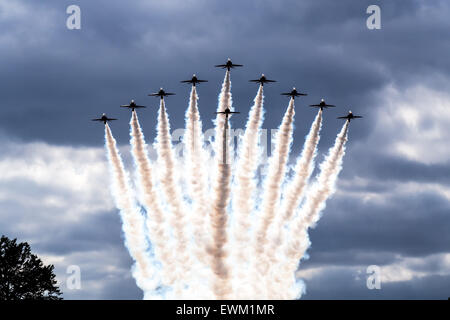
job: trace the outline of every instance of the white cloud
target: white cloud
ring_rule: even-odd
[[[0,199],[16,202],[27,207],[55,207],[67,212],[77,212],[77,215],[85,213],[90,214],[101,211],[114,209],[112,198],[109,191],[109,175],[103,148],[77,148],[54,146],[43,143],[9,144],[4,150],[7,150],[7,154],[0,155]],[[19,193],[13,186],[18,183],[27,184],[29,189]]]
[[[386,265],[380,265],[381,284],[397,282],[410,281],[420,278],[438,275],[441,276],[446,276],[450,275],[450,253],[440,253],[422,257],[404,257],[399,255],[394,262]],[[344,275],[349,272],[354,275],[354,280],[363,281],[368,277],[367,270],[368,265],[354,265],[348,266],[330,265],[313,267],[305,269],[299,269],[296,274],[299,278],[306,280],[308,286],[308,281],[312,281],[316,278],[321,278],[331,273],[335,273]]]
[[[379,93],[385,97],[379,109],[375,112],[376,118],[376,126],[372,134],[372,144],[382,152],[392,155],[404,157],[408,159],[427,164],[446,163],[450,160],[450,148],[446,147],[450,138],[450,99],[450,94],[421,85],[417,85],[403,90],[391,86]]]
[[[406,198],[412,195],[429,194],[435,194],[449,201],[450,201],[450,186],[436,182],[398,181],[391,181],[387,187],[383,182],[378,182],[366,177],[355,176],[348,179],[342,178],[339,182],[339,187],[336,193],[336,197],[347,198],[352,198],[366,204],[381,205],[389,203],[399,198]],[[383,184],[384,187],[377,190],[369,191],[371,186],[377,186]]]
[[[389,265],[382,266],[381,271],[381,281],[387,283],[391,282],[408,281],[412,280],[415,278],[421,278],[427,276],[439,275],[442,276],[450,275],[450,253],[442,253],[419,258],[415,257],[409,257],[399,258],[399,261]]]
[[[4,28],[8,28],[8,32],[4,32],[0,33],[0,45],[10,48],[23,48],[23,46],[40,46],[50,44],[50,35],[65,27],[65,19],[60,19],[65,17],[65,11],[61,8],[61,14],[58,14],[58,10],[45,5],[34,3],[25,3],[22,1],[17,0],[13,1],[0,1],[0,27]],[[14,28],[9,27],[14,24]],[[57,25],[60,21],[60,26]]]
[[[95,299],[109,297],[116,293],[108,291],[107,287],[128,286],[133,290],[134,284],[131,274],[132,261],[122,243],[118,214],[109,189],[109,172],[104,148],[97,148],[56,146],[43,143],[7,143],[0,146],[0,216],[1,232],[11,238],[17,237],[19,242],[26,241],[31,245],[32,251],[40,257],[47,264],[54,264],[56,274],[65,298]],[[70,265],[79,265],[82,273],[82,290],[69,290],[65,283],[68,276],[66,269]],[[120,297],[126,297],[126,293],[122,292]],[[112,235],[111,226],[116,228]]]

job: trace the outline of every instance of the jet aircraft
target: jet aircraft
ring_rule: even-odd
[[[337,118],[338,119],[347,119],[350,123],[351,119],[363,118],[362,116],[354,115],[353,114],[351,110],[350,110],[346,116],[342,116]]]
[[[166,92],[162,89],[164,88],[160,88],[160,90],[156,93],[152,93],[147,95],[150,96],[158,96],[162,99],[166,96],[175,95],[175,93],[172,93]]]
[[[226,68],[229,72],[231,68],[237,67],[241,67],[244,65],[238,64],[233,64],[230,58],[228,58],[226,64],[215,65],[215,67],[217,67],[225,69]]]
[[[264,84],[265,83],[269,83],[276,82],[276,80],[270,80],[266,78],[264,74],[263,73],[259,79],[251,80],[248,81],[250,82],[254,82],[262,84],[260,85],[263,86]]]
[[[228,108],[226,108],[225,111],[219,112],[215,112],[215,114],[225,114],[226,116],[227,121],[229,116],[231,114],[239,114],[240,112],[229,111],[231,110]]]
[[[290,92],[285,93],[281,93],[281,95],[290,96],[295,99],[295,97],[302,96],[307,96],[307,94],[305,93],[301,93],[297,91],[295,87],[294,87],[292,91]]]
[[[130,104],[128,105],[121,105],[120,107],[124,108],[128,108],[132,110],[133,112],[135,109],[142,108],[146,108],[145,106],[137,105],[134,100],[131,100]]]
[[[105,113],[103,113],[101,118],[93,119],[91,120],[94,121],[100,121],[104,122],[105,126],[107,122],[110,121],[117,120],[119,119],[112,118],[108,118]]]
[[[321,102],[318,104],[314,104],[309,106],[319,108],[322,110],[325,108],[333,107],[337,107],[335,105],[327,104],[324,99],[321,99]]]
[[[202,80],[198,79],[196,75],[194,73],[193,76],[190,80],[184,80],[179,82],[184,83],[193,83],[191,84],[195,87],[197,83],[208,82],[207,80]]]

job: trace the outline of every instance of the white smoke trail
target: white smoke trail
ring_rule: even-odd
[[[116,145],[116,141],[112,135],[109,125],[105,123],[105,140],[112,179],[112,190],[116,205],[120,212],[126,244],[130,254],[136,263],[133,274],[139,287],[145,292],[147,298],[162,298],[156,294],[152,294],[159,285],[153,264],[148,255],[149,250],[144,227],[144,218],[134,202],[128,175],[124,168],[123,163]]]
[[[298,298],[299,294],[289,283],[296,282],[294,274],[297,268],[299,261],[303,256],[309,246],[309,242],[307,230],[311,227],[320,219],[320,212],[324,209],[326,201],[334,192],[338,175],[342,168],[342,162],[345,151],[345,144],[347,140],[347,134],[349,122],[347,121],[342,128],[336,139],[334,146],[329,151],[327,156],[320,166],[320,173],[316,181],[307,194],[306,200],[299,213],[291,225],[289,240],[283,250],[283,252],[286,256],[286,260],[282,264],[277,266],[278,281],[286,283],[285,290],[280,290],[281,298]]]
[[[149,231],[149,237],[153,246],[156,258],[160,261],[163,274],[163,284],[167,286],[173,285],[174,282],[181,280],[175,278],[176,274],[176,265],[173,256],[173,249],[169,247],[168,234],[164,214],[158,199],[152,179],[152,167],[148,155],[145,139],[136,113],[133,109],[130,123],[131,129],[131,143],[133,156],[138,173],[138,184],[143,195],[143,203],[147,212],[146,224]]]
[[[277,260],[281,257],[277,253],[278,248],[283,245],[283,241],[288,241],[284,228],[286,224],[289,224],[293,214],[300,204],[303,198],[307,183],[314,169],[314,159],[316,155],[317,147],[320,137],[320,133],[322,122],[322,110],[319,111],[313,122],[309,133],[305,141],[303,149],[294,169],[295,173],[293,180],[287,186],[281,208],[281,214],[277,215],[272,230],[269,231],[270,242],[268,247],[267,258],[272,261],[271,265],[279,265]],[[275,293],[283,289],[279,289],[274,290]]]
[[[227,143],[226,139],[228,127],[228,123],[225,119],[225,114],[217,114],[216,121],[216,129],[214,149],[217,168],[216,178],[213,188],[213,202],[211,218],[211,226],[213,237],[212,243],[209,250],[212,260],[212,268],[214,275],[213,291],[218,299],[226,299],[230,295],[232,288],[229,280],[230,276],[230,272],[227,263],[227,254],[226,246],[228,238],[227,233],[227,224],[228,220],[227,207],[229,202],[230,196],[231,169],[228,163],[229,158],[226,149]],[[231,89],[230,72],[227,70],[219,99],[218,112],[222,112],[227,108],[231,108]]]
[[[189,107],[186,113],[186,131],[183,139],[186,163],[179,162],[172,147],[169,123],[163,99],[160,106],[155,146],[158,156],[156,172],[149,159],[144,137],[136,112],[131,115],[131,143],[138,174],[137,178],[147,215],[147,221],[138,208],[113,137],[108,126],[105,127],[105,136],[113,181],[113,191],[123,222],[126,245],[135,262],[133,273],[138,285],[144,290],[145,298],[236,299],[298,298],[302,286],[294,276],[299,262],[309,247],[308,230],[318,219],[327,199],[333,192],[344,154],[348,122],[344,126],[336,139],[336,143],[320,166],[321,171],[312,187],[307,190],[303,206],[298,210],[314,167],[314,162],[322,121],[322,110],[316,116],[295,167],[295,175],[287,185],[283,183],[286,176],[287,165],[292,138],[294,115],[294,98],[290,101],[275,139],[275,149],[270,159],[263,187],[259,190],[256,172],[261,160],[261,148],[259,140],[263,118],[263,88],[260,86],[249,115],[236,164],[235,188],[231,188],[232,172],[230,162],[233,156],[228,131],[229,124],[224,114],[218,114],[215,120],[214,162],[207,152],[203,142],[202,124],[198,110],[196,87],[192,88]],[[217,111],[232,110],[230,72],[227,70],[222,86]],[[230,200],[232,204],[234,223],[228,227]],[[178,180],[177,170],[182,168],[186,179]],[[262,191],[262,203],[259,207],[255,202]],[[152,171],[158,173],[158,180],[153,179]],[[230,234],[233,241],[230,257]],[[189,207],[183,200],[188,197]],[[153,243],[150,249],[147,239]],[[179,183],[188,185],[183,189]],[[261,209],[257,215],[255,209]]]
[[[322,110],[319,111],[312,125],[309,133],[306,138],[303,150],[294,170],[295,174],[293,181],[287,186],[287,192],[282,209],[284,223],[288,223],[292,216],[295,210],[299,206],[303,196],[306,185],[314,169],[314,159],[316,155],[317,146],[320,139],[320,132],[322,124]]]
[[[202,124],[199,113],[197,103],[198,98],[195,86],[192,86],[190,97],[190,103],[186,113],[186,130],[183,141],[184,141],[186,153],[187,173],[189,177],[190,187],[190,195],[193,202],[191,218],[194,227],[193,231],[196,244],[196,248],[195,253],[200,261],[205,262],[206,254],[205,256],[206,245],[209,239],[210,234],[208,221],[209,217],[209,201],[206,199],[208,183],[204,168],[208,158],[203,147],[203,141]]]
[[[275,216],[279,203],[281,192],[282,181],[286,172],[286,167],[290,146],[292,141],[293,123],[295,113],[294,106],[294,99],[291,98],[275,140],[276,145],[273,154],[270,158],[268,172],[266,177],[262,201],[262,214],[259,226],[256,230],[254,248],[256,256],[254,263],[259,271],[260,276],[264,276],[270,263],[264,253],[267,249],[268,241],[267,232]],[[257,283],[256,279],[252,282]]]
[[[251,240],[250,235],[251,222],[250,217],[255,205],[254,194],[257,184],[255,180],[256,171],[260,163],[261,149],[260,151],[259,140],[261,128],[263,121],[263,87],[261,84],[254,100],[254,104],[250,111],[244,135],[239,149],[236,175],[237,179],[233,194],[236,197],[233,204],[233,212],[235,216],[235,221],[233,227],[234,237],[232,263],[236,271],[233,275],[233,280],[234,296],[238,299],[248,299],[253,298],[253,292],[251,283],[246,282],[250,259],[252,253],[249,244]]]
[[[285,242],[289,240],[286,236],[288,234],[284,230],[284,226],[289,223],[295,210],[299,206],[304,194],[305,187],[314,169],[314,160],[318,143],[320,138],[319,134],[322,122],[322,110],[319,111],[306,138],[302,153],[297,162],[295,169],[295,174],[293,179],[287,187],[281,208],[281,215],[278,215],[276,221],[273,225],[273,229],[270,233],[269,249],[267,253],[268,258],[271,262],[271,266],[278,266],[284,259],[278,254],[277,250]],[[276,286],[280,283],[273,277],[277,278],[277,271],[272,269],[268,274],[272,276],[272,279],[269,277],[273,289],[269,293],[269,298],[273,299],[278,297],[277,295],[285,289]]]
[[[165,195],[165,198],[169,206],[171,214],[169,219],[175,235],[176,245],[176,261],[178,269],[181,273],[177,274],[177,279],[183,279],[185,283],[189,283],[192,273],[192,262],[191,255],[189,251],[189,237],[187,233],[185,214],[186,215],[187,210],[182,202],[181,191],[176,182],[175,171],[175,158],[172,147],[170,132],[170,127],[164,103],[164,99],[161,99],[158,120],[156,146],[158,157],[159,168],[161,169],[160,179],[161,185]],[[179,281],[177,285],[182,285]],[[177,290],[181,290],[179,286]]]

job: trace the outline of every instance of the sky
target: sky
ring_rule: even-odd
[[[233,106],[246,116],[256,94],[257,86],[247,81],[263,74],[279,82],[264,87],[265,129],[278,128],[289,100],[279,94],[295,87],[309,95],[296,101],[296,114],[292,162],[299,153],[316,111],[306,106],[322,99],[339,107],[325,112],[318,159],[323,159],[342,123],[335,119],[351,110],[365,118],[351,122],[347,149],[335,196],[329,201],[317,226],[309,232],[312,244],[297,273],[306,283],[305,299],[446,299],[450,294],[450,150],[447,146],[450,139],[450,36],[450,3],[444,0],[420,1],[247,0],[243,1],[189,0],[153,1],[15,0],[0,3],[0,234],[28,242],[45,263],[53,263],[65,299],[142,299],[142,294],[131,275],[132,260],[124,247],[119,216],[110,192],[103,126],[89,121],[104,112],[120,120],[113,123],[112,128],[126,162],[129,157],[129,112],[118,107],[132,99],[149,107],[139,115],[148,142],[154,140],[158,100],[146,95],[162,87],[177,94],[166,101],[172,129],[183,128],[190,87],[178,81],[188,79],[194,74],[210,81],[198,87],[200,110],[205,128],[211,128],[224,71],[213,67],[229,58],[245,66],[232,71]],[[367,269],[371,264],[381,266],[381,290],[369,290],[366,285]],[[66,28],[67,7],[74,4],[81,8],[81,30],[70,30]],[[381,7],[381,30],[369,30],[366,25],[368,5]],[[82,289],[67,289],[67,268],[75,264],[81,269]],[[245,116],[232,118],[233,128],[245,127]]]

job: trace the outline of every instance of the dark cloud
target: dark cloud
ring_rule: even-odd
[[[2,51],[2,101],[9,107],[3,109],[0,124],[4,131],[28,140],[41,139],[62,144],[101,144],[100,129],[88,120],[103,111],[120,117],[122,121],[113,127],[121,141],[126,142],[128,113],[119,110],[116,106],[133,98],[155,107],[158,102],[148,98],[145,94],[162,86],[177,92],[177,96],[167,101],[174,129],[183,126],[183,116],[187,103],[188,89],[177,82],[195,72],[211,80],[199,90],[201,110],[207,125],[211,125],[209,112],[215,108],[218,92],[223,73],[211,67],[229,56],[245,64],[245,68],[233,73],[233,95],[236,106],[246,112],[257,90],[247,80],[263,72],[280,81],[266,90],[267,117],[265,127],[276,128],[287,103],[278,93],[295,85],[310,93],[306,100],[299,100],[299,105],[315,102],[322,96],[342,107],[351,106],[362,112],[377,104],[372,93],[392,81],[398,81],[426,70],[429,74],[438,71],[447,60],[431,54],[448,45],[434,31],[445,32],[445,23],[441,19],[442,11],[449,10],[445,2],[437,2],[442,10],[429,11],[437,20],[422,13],[427,6],[418,1],[400,2],[381,1],[383,28],[378,31],[368,31],[365,25],[366,9],[371,1],[345,1],[337,3],[333,1],[308,2],[286,1],[275,4],[270,1],[231,2],[226,6],[219,2],[211,1],[166,4],[138,2],[133,6],[105,1],[78,1],[82,11],[82,30],[70,31],[65,28],[65,8],[71,1],[47,1],[43,3],[27,4],[37,21],[51,19],[51,23],[34,25],[24,21],[28,16],[19,16],[0,25],[6,33],[16,34],[16,45]],[[306,120],[297,128],[296,137],[301,141],[315,112],[306,108],[298,108],[299,118]],[[153,137],[155,121],[151,110],[146,110],[143,121],[149,138]],[[325,129],[326,134],[335,132],[339,124],[329,120]],[[366,136],[370,127],[355,128],[357,136]],[[235,126],[243,126],[243,119],[235,119]],[[15,33],[14,28],[28,32]],[[429,50],[432,45],[441,47]]]
[[[375,185],[369,185],[368,188],[377,188],[376,181],[381,179],[385,188],[389,188],[390,184],[397,182],[437,183],[445,185],[450,185],[450,165],[447,163],[426,164],[410,160],[397,156],[388,156],[377,153],[377,150],[364,150],[367,148],[360,148],[350,149],[351,156],[347,157],[343,176],[348,178],[358,176],[362,176],[373,181]]]
[[[363,245],[358,246],[356,245],[352,248],[347,248],[341,245],[336,246],[340,249],[328,247],[313,242],[307,258],[300,262],[300,270],[307,269],[311,267],[320,267],[329,265],[340,266],[348,266],[348,267],[360,265],[364,265],[368,266],[373,264],[378,265],[383,265],[392,263],[398,260],[397,252],[378,250],[369,250]],[[315,241],[317,237],[315,235],[312,241]]]
[[[366,285],[367,276],[365,268],[349,268],[335,269],[331,268],[321,273],[310,280],[305,282],[307,286],[307,292],[301,299],[402,299],[433,299],[446,300],[448,297],[448,283],[450,283],[450,276],[443,276],[435,275],[411,279],[413,280],[395,282],[381,283],[381,290],[374,289],[369,290]],[[425,296],[424,292],[428,293]]]
[[[356,197],[336,197],[329,201],[319,225],[310,232],[313,253],[314,249],[319,251],[348,250],[358,249],[370,252],[380,252],[380,257],[383,258],[383,252],[395,252],[408,255],[422,255],[450,251],[450,236],[447,231],[450,224],[450,218],[448,214],[450,207],[448,201],[435,194],[427,193],[418,193],[413,196],[409,194],[404,196],[386,195],[380,205],[375,201],[362,202]]]

